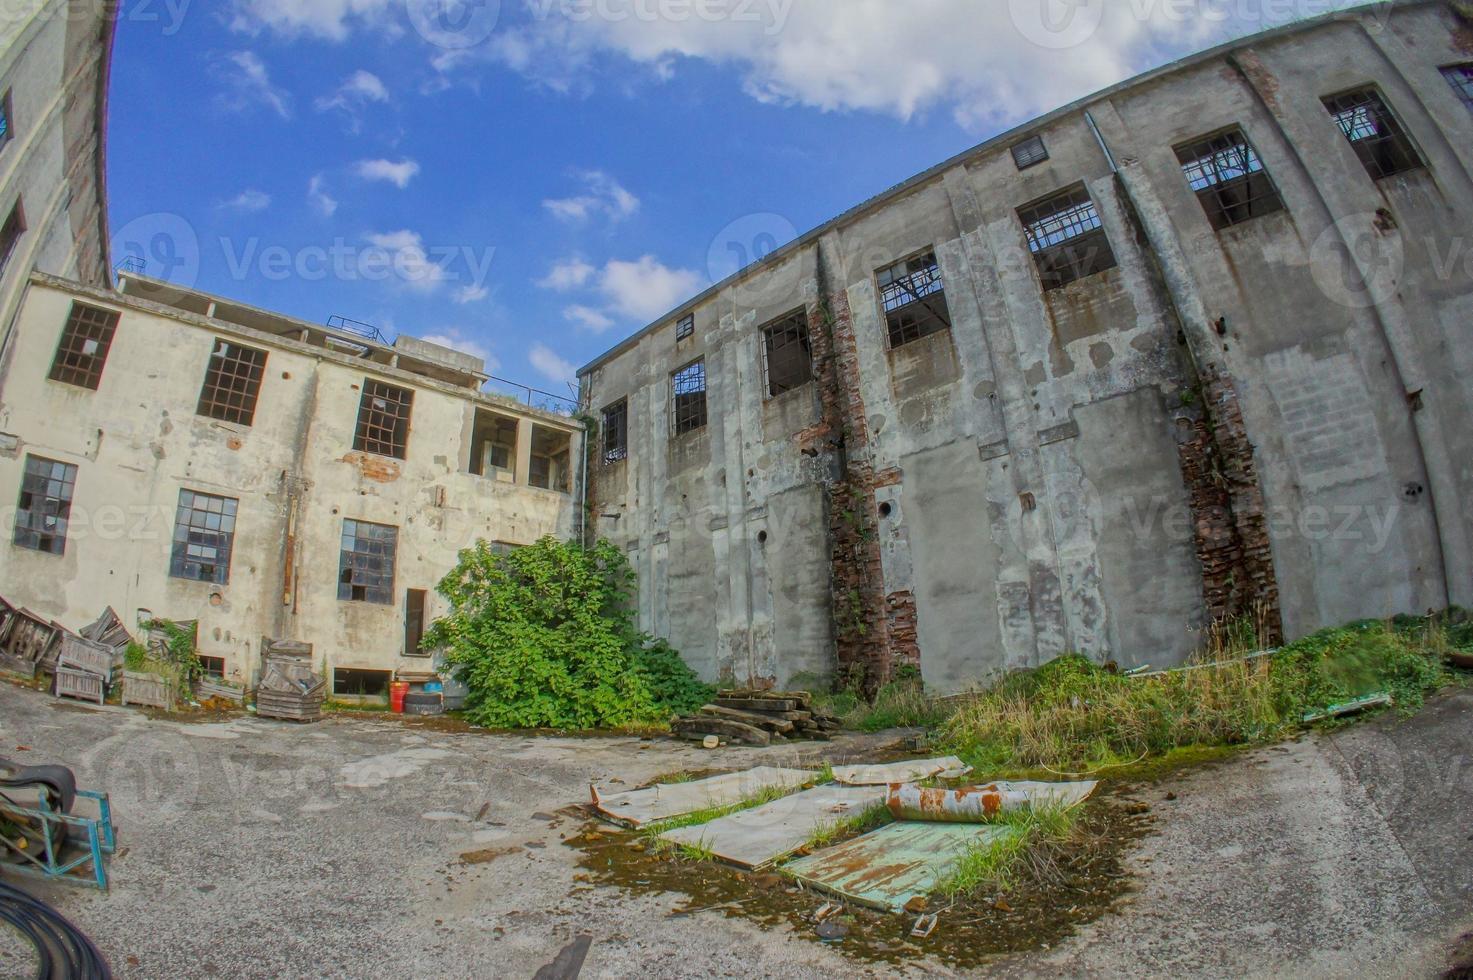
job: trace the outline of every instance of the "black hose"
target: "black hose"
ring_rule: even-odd
[[[87,936],[53,908],[26,893],[0,882],[0,922],[8,923],[29,940],[35,948],[40,964],[35,980],[111,980],[110,970],[102,954]]]

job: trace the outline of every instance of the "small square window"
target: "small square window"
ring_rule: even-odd
[[[267,356],[265,351],[233,344],[217,338],[208,366],[197,409],[198,415],[247,426],[252,426]]]
[[[672,420],[674,434],[679,435],[698,430],[707,425],[707,389],[706,374],[703,360],[699,360],[672,374],[673,409]]]
[[[339,600],[389,605],[394,604],[394,584],[397,541],[397,528],[360,521],[344,519],[343,526],[338,595]]]
[[[1441,69],[1442,73],[1466,107],[1473,111],[1473,63],[1446,67]]]
[[[204,676],[224,680],[226,663],[224,657],[214,657],[202,655],[197,656],[203,670]]]
[[[1323,99],[1325,105],[1373,179],[1380,179],[1424,167],[1424,162],[1399,122],[1376,90],[1369,88]]]
[[[763,328],[765,363],[769,396],[773,398],[807,384],[813,379],[812,359],[806,311],[800,310]]]
[[[181,489],[175,527],[170,572],[171,577],[228,585],[238,500],[199,493]]]
[[[602,427],[603,459],[606,465],[624,461],[628,456],[628,403],[626,398],[606,408],[602,411]]]
[[[1018,170],[1024,170],[1043,162],[1049,159],[1049,154],[1042,136],[1033,136],[1013,146],[1011,151]]]
[[[694,314],[689,314],[684,317],[678,322],[676,330],[676,340],[681,341],[692,337],[695,331],[695,321]]]
[[[98,388],[120,315],[116,312],[73,302],[68,320],[62,335],[49,376],[51,380],[94,390]]]
[[[1221,229],[1266,214],[1283,210],[1283,203],[1256,152],[1241,131],[1233,130],[1217,136],[1210,137],[1176,148],[1177,155],[1191,188],[1198,196],[1214,228]]]
[[[414,392],[371,379],[366,379],[363,388],[354,445],[354,450],[404,460],[406,456],[413,397]]]
[[[76,466],[45,458],[27,455],[14,522],[13,541],[18,546],[59,556],[64,554],[74,489],[78,471]]]
[[[928,251],[878,271],[877,278],[881,301],[886,316],[890,347],[895,348],[929,335],[950,329],[951,325],[941,271],[934,252]]]
[[[1018,214],[1024,225],[1029,248],[1033,254],[1045,290],[1052,290],[1114,267],[1116,261],[1095,206],[1087,190],[1082,186],[1053,195],[1021,209]]]

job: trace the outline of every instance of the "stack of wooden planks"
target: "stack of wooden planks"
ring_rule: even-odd
[[[695,714],[677,719],[672,724],[672,730],[678,737],[701,742],[708,736],[716,736],[722,740],[758,746],[791,739],[828,741],[841,726],[840,720],[815,709],[811,693],[743,690],[718,691],[718,697]]]

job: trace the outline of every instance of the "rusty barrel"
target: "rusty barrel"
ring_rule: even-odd
[[[928,788],[913,784],[895,783],[889,785],[887,805],[895,820],[939,822],[983,822],[1003,812],[1026,808],[1029,804],[1028,794],[1024,793],[1010,793],[995,785],[958,789]]]

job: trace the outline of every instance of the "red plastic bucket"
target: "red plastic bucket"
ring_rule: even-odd
[[[410,683],[395,681],[390,683],[390,704],[392,712],[403,714],[405,705],[405,697],[410,689]]]

